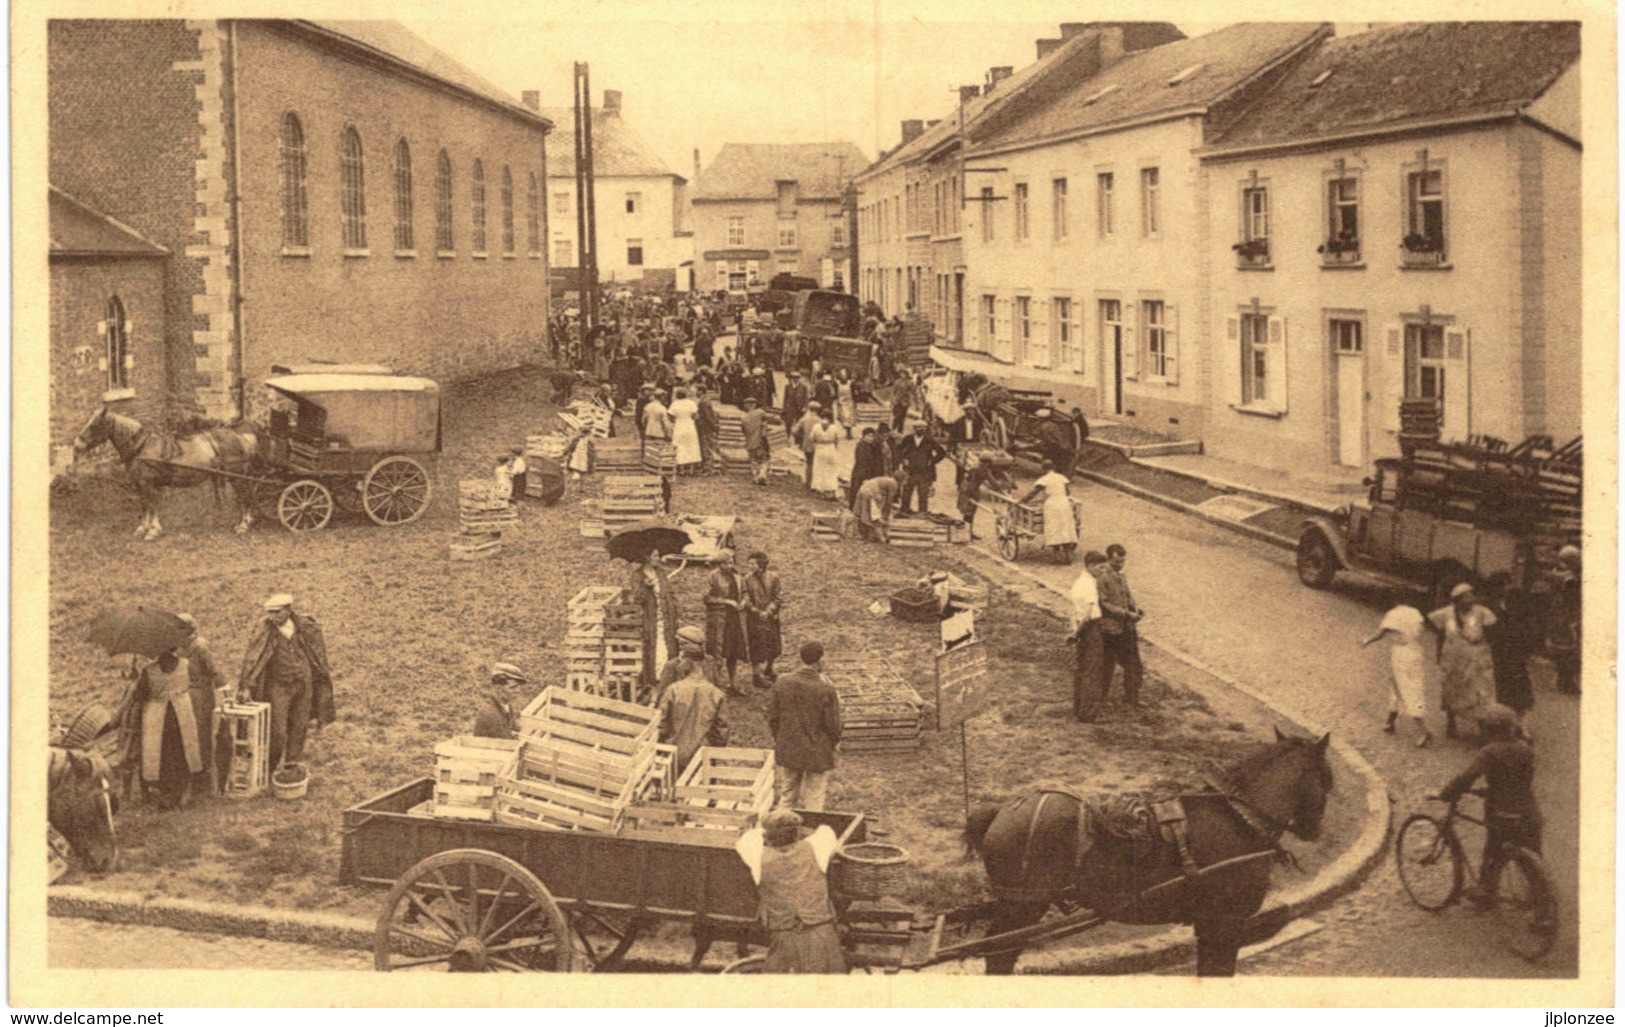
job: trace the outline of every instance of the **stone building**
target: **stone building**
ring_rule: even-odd
[[[543,345],[547,308],[545,177],[547,119],[482,79],[394,23],[236,20],[53,20],[48,31],[50,183],[162,248],[163,339],[133,338],[161,361],[169,391],[218,418],[253,412],[252,392],[274,363],[321,359],[388,364],[399,371],[449,380],[526,363]]]
[[[725,144],[716,158],[701,172],[691,191],[691,221],[695,266],[695,288],[701,291],[743,290],[753,283],[767,284],[776,274],[787,273],[813,278],[826,288],[847,289],[852,278],[843,193],[852,178],[869,162],[852,142],[800,144]]]

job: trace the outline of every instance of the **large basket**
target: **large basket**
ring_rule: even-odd
[[[907,884],[909,856],[906,850],[898,846],[881,843],[863,843],[844,846],[831,857],[828,874],[831,894],[848,899],[874,899],[901,894]]]
[[[931,623],[941,619],[935,594],[929,591],[923,592],[910,588],[893,593],[890,597],[891,614],[901,620],[918,623]]]

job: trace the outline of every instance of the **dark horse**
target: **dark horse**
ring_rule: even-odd
[[[117,801],[112,791],[110,765],[96,749],[71,749],[51,745],[48,781],[48,823],[67,839],[76,858],[93,872],[104,873],[115,869],[118,852],[113,817],[117,809]]]
[[[1010,932],[1038,922],[1053,903],[1086,908],[1121,922],[1138,924],[1193,923],[1198,945],[1197,971],[1202,976],[1233,976],[1239,947],[1269,936],[1283,924],[1246,923],[1260,909],[1268,889],[1271,861],[1290,859],[1278,842],[1287,830],[1306,841],[1316,841],[1333,777],[1325,757],[1330,735],[1315,740],[1284,737],[1277,731],[1277,742],[1230,765],[1209,783],[1212,790],[1181,796],[1183,843],[1157,831],[1116,833],[1097,827],[1088,816],[1080,826],[1081,800],[1064,792],[1037,792],[999,807],[981,806],[969,816],[964,840],[982,856],[996,899],[990,934]],[[1020,951],[986,957],[988,974],[1012,974]],[[1204,875],[1199,869],[1254,854],[1272,857],[1238,861]],[[1145,893],[1157,885],[1177,881],[1150,896]]]
[[[74,441],[75,456],[91,451],[107,441],[112,443],[139,498],[143,515],[134,533],[151,542],[163,532],[156,505],[160,488],[189,487],[211,479],[218,489],[219,479],[208,472],[217,471],[246,476],[252,472],[258,455],[258,435],[252,425],[242,424],[235,427],[212,427],[181,436],[148,428],[133,418],[111,412],[105,404],[93,415]],[[254,482],[243,476],[230,479],[243,513],[235,531],[244,533],[252,523]]]

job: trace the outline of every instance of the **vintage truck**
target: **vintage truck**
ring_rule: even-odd
[[[1422,442],[1408,445],[1402,458],[1377,460],[1366,498],[1343,506],[1333,515],[1303,520],[1295,562],[1301,582],[1313,588],[1329,588],[1339,570],[1357,571],[1402,588],[1424,591],[1438,600],[1460,581],[1482,581],[1499,571],[1539,592],[1561,545],[1579,542],[1582,483],[1581,439],[1556,448],[1549,436],[1533,436],[1512,449],[1495,439],[1476,438],[1464,443]]]

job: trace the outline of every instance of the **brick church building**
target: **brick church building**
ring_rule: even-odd
[[[393,22],[53,20],[48,31],[49,163],[51,202],[53,444],[70,438],[98,400],[143,418],[196,412],[227,419],[256,412],[256,390],[274,364],[311,361],[368,362],[447,381],[512,367],[533,359],[545,343],[547,304],[546,119],[533,92],[518,102]]]

